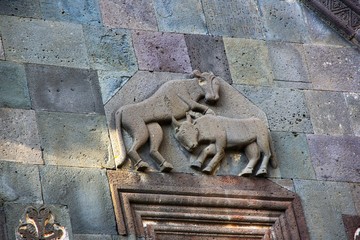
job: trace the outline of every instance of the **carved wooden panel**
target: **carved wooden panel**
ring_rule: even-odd
[[[296,194],[283,188],[269,180],[228,176],[197,176],[186,174],[139,173],[120,171],[109,171],[108,173],[115,209],[119,234],[148,239],[309,239],[304,217],[299,198]]]

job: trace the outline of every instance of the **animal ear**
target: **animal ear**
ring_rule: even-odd
[[[201,72],[200,71],[196,69],[196,71],[195,69],[192,73],[192,77],[200,77],[201,76]]]
[[[172,115],[172,125],[175,129],[175,132],[177,129],[177,132],[180,126],[180,124]]]
[[[192,119],[190,114],[187,112],[186,114],[186,118],[187,122],[192,123]]]

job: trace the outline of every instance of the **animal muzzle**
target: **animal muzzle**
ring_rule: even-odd
[[[219,97],[219,95],[215,94],[211,94],[213,95],[207,95],[205,98],[205,102],[208,104],[213,104],[218,101]]]

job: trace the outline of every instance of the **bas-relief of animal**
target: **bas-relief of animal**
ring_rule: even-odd
[[[175,137],[179,142],[187,151],[192,152],[200,144],[204,143],[209,144],[196,156],[192,156],[196,159],[191,165],[193,168],[200,169],[205,161],[209,156],[213,156],[209,163],[202,171],[209,174],[213,172],[215,168],[225,156],[225,149],[230,148],[237,150],[244,150],[245,154],[249,161],[246,167],[239,175],[242,176],[247,176],[251,175],[255,166],[259,160],[262,152],[262,162],[256,174],[258,176],[267,174],[267,166],[270,160],[273,168],[277,168],[277,162],[275,158],[271,158],[271,146],[268,128],[261,120],[256,118],[240,119],[229,118],[211,115],[205,115],[198,117],[199,114],[191,115],[199,118],[193,120],[189,113],[187,114],[186,121],[178,122],[174,116],[171,121],[175,131]]]
[[[141,102],[124,106],[118,109],[115,113],[115,121],[117,134],[120,145],[120,157],[115,160],[118,168],[125,162],[127,156],[131,159],[136,170],[143,171],[149,167],[147,163],[143,161],[138,152],[139,148],[145,144],[150,137],[150,156],[160,165],[160,171],[166,172],[171,171],[173,167],[158,151],[163,138],[163,132],[159,123],[166,122],[170,123],[173,116],[177,118],[184,118],[187,111],[191,110],[203,113],[212,113],[211,109],[205,105],[199,103],[200,100],[204,99],[206,103],[212,104],[216,102],[219,98],[220,79],[211,72],[202,72],[196,70],[192,72],[193,79],[170,81],[164,84],[149,98]],[[133,142],[126,155],[125,146],[122,135],[122,127],[130,134]]]

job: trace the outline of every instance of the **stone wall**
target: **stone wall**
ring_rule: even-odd
[[[67,227],[72,239],[118,239],[115,219],[106,170],[115,168],[108,126],[109,114],[105,114],[104,107],[132,76],[155,72],[187,74],[194,69],[209,70],[220,76],[266,113],[281,173],[270,177],[273,181],[296,192],[301,198],[311,239],[347,239],[347,228],[360,212],[360,53],[324,24],[298,1],[262,0],[167,0],[55,0],[2,0],[0,7],[0,225],[5,220],[8,239],[14,239],[14,232],[26,206],[46,204],[56,210],[58,221]],[[4,238],[2,229],[0,227],[0,238]]]

